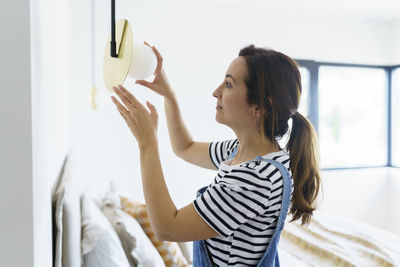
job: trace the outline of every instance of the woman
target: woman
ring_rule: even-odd
[[[277,245],[290,202],[290,213],[293,221],[300,220],[303,225],[309,224],[321,183],[318,162],[316,133],[310,122],[297,111],[301,95],[301,78],[296,63],[289,57],[279,52],[251,46],[244,47],[228,68],[224,80],[213,93],[217,103],[216,112],[216,122],[227,125],[235,132],[237,138],[218,142],[195,142],[183,122],[175,95],[169,84],[162,66],[163,59],[155,47],[149,45],[153,50],[157,58],[157,66],[153,83],[138,79],[136,83],[151,89],[164,97],[168,128],[173,150],[179,157],[193,164],[219,171],[211,184],[199,190],[197,199],[181,209],[177,210],[168,192],[163,175],[158,152],[157,129],[158,116],[155,107],[147,101],[150,112],[129,92],[121,86],[115,90],[125,107],[114,97],[111,97],[139,143],[143,189],[151,224],[158,240],[183,241],[194,241],[194,266],[224,266],[228,265],[247,266],[280,266],[277,254]],[[289,130],[288,121],[292,117],[292,128],[286,148],[281,148],[277,141]]]

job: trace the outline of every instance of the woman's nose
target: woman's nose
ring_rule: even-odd
[[[219,87],[216,89],[215,89],[212,95],[217,98],[220,98],[220,94],[221,95],[219,91]]]

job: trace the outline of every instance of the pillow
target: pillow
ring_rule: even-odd
[[[126,255],[131,266],[146,267],[154,267],[165,266],[165,265],[160,255],[137,221],[129,215],[120,209],[120,200],[116,192],[114,184],[111,183],[110,188],[103,200],[103,212],[116,231],[120,239]]]
[[[56,198],[55,203],[55,208],[54,217],[55,221],[54,225],[56,226],[56,230],[55,228],[54,231],[53,237],[55,237],[55,243],[54,248],[55,246],[54,261],[54,267],[62,267],[62,237],[63,233],[62,222],[63,210],[64,194],[64,190],[57,190]]]
[[[101,211],[89,197],[88,195],[84,193],[81,200],[82,212],[82,240],[81,244],[84,267],[130,267],[129,263],[122,247],[121,242],[112,226],[105,216]]]
[[[92,200],[95,205],[101,209],[102,209],[103,203],[104,192],[101,192],[97,189],[92,188],[92,187],[89,186],[84,189],[83,190],[88,197]]]
[[[123,211],[124,211],[136,219],[140,224],[144,231],[147,235],[161,256],[164,262],[167,267],[174,266],[188,266],[188,262],[183,255],[181,250],[177,242],[165,241],[161,241],[157,240],[153,231],[151,227],[147,212],[146,205],[129,199],[126,197],[121,196],[121,207]]]
[[[65,157],[60,174],[56,190],[53,196],[53,221],[54,219],[53,235],[55,238],[55,242],[54,267],[72,267],[81,265],[81,253],[80,249],[81,229],[81,221],[80,202],[78,190],[76,185],[76,181],[72,179],[71,156],[71,152]]]
[[[182,252],[182,253],[189,264],[192,264],[193,262],[193,242],[178,242],[178,244]]]

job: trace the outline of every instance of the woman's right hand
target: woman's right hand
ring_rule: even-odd
[[[158,51],[154,46],[150,46],[147,42],[143,42],[152,49],[156,56],[157,60],[157,64],[156,69],[154,73],[155,77],[152,83],[145,80],[136,80],[135,83],[146,87],[149,88],[162,96],[166,97],[170,96],[173,92],[170,86],[165,73],[162,67],[162,65],[163,59]]]

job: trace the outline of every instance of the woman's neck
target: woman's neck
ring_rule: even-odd
[[[270,153],[277,152],[281,150],[277,142],[273,143],[265,138],[259,138],[255,139],[251,138],[245,139],[238,137],[239,147],[237,152],[235,156],[231,162],[231,166],[233,162],[236,163],[246,162],[253,159],[258,156],[262,156]]]

